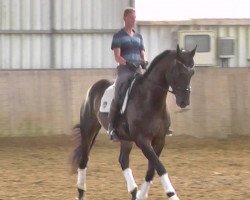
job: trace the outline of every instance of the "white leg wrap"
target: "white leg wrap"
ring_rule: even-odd
[[[138,191],[136,196],[136,200],[143,200],[147,198],[148,198],[148,194],[150,187],[152,183],[153,182],[147,182],[145,180],[141,186],[140,190]]]
[[[169,178],[167,173],[163,175],[159,178],[161,178],[161,182],[163,186],[165,193],[174,192],[175,194],[175,190],[172,185]]]
[[[87,168],[83,169],[79,169],[78,167],[78,171],[77,186],[78,188],[83,190],[86,191],[86,174]]]
[[[128,192],[132,192],[136,187],[137,189],[137,185],[135,181],[133,176],[132,171],[130,168],[128,168],[124,170],[123,173],[127,183],[127,186]]]

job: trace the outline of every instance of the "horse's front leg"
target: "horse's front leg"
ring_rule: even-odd
[[[154,167],[161,179],[161,182],[163,186],[165,192],[169,199],[170,200],[179,200],[179,199],[174,188],[171,183],[170,178],[169,180],[168,174],[164,166],[159,159],[151,144],[151,141],[147,140],[144,139],[146,138],[142,138],[136,141],[137,146],[141,149],[144,155],[148,160]]]
[[[148,194],[155,172],[154,166],[149,162],[148,163],[148,170],[146,174],[145,179],[137,193],[136,198],[136,200],[143,200],[147,198],[148,196]]]
[[[130,194],[131,192],[132,198],[131,200],[135,200],[136,198],[137,189],[137,185],[135,181],[133,176],[132,171],[129,167],[129,156],[133,146],[133,143],[131,142],[125,141],[121,141],[121,146],[120,151],[119,162],[123,171],[123,174],[125,178],[127,185],[127,189]]]
[[[137,196],[136,200],[143,200],[147,198],[148,197],[148,193],[154,177],[155,173],[155,169],[151,162],[149,160],[148,165],[148,169],[145,177],[145,181],[142,184],[139,191],[137,192]],[[165,139],[157,139],[159,140],[155,140],[153,146],[155,152],[158,157],[159,157],[164,147],[165,143]]]

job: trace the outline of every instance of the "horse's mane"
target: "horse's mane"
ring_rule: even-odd
[[[144,77],[146,77],[152,70],[155,65],[164,57],[172,51],[170,50],[166,50],[164,51],[155,57],[148,68],[147,69],[145,73],[144,72]]]

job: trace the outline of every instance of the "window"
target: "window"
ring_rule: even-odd
[[[197,47],[194,59],[195,59],[195,64],[198,66],[216,66],[217,64],[216,51],[215,35],[216,36],[214,31],[210,30],[180,30],[178,33],[178,42],[180,46],[181,47],[187,50],[192,50],[197,44]]]
[[[192,50],[197,44],[197,48],[196,52],[210,52],[210,37],[211,36],[203,34],[205,35],[185,35],[184,42],[184,48],[188,50]]]

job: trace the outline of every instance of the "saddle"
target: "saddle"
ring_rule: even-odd
[[[115,83],[114,83],[106,89],[102,97],[100,106],[99,111],[102,113],[109,113],[111,105],[111,103],[114,97],[115,91]],[[129,86],[125,93],[125,98],[124,96],[123,100],[119,101],[121,106],[120,107],[120,113],[123,114],[124,114],[125,110],[126,110],[127,104],[129,97],[131,91],[139,75],[137,73],[129,82]]]

